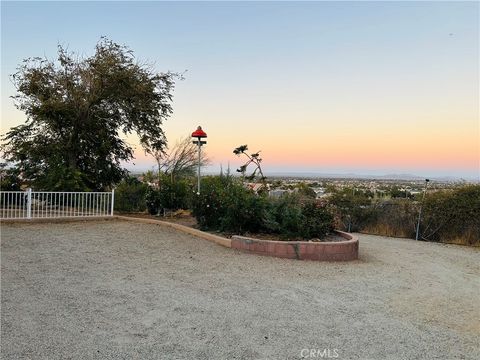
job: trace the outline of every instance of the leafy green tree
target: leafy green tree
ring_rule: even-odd
[[[57,61],[39,58],[27,58],[18,68],[12,79],[17,89],[17,95],[13,96],[16,106],[27,115],[26,123],[13,128],[4,136],[6,160],[16,164],[27,181],[36,188],[52,190],[98,190],[105,189],[118,182],[127,174],[120,164],[133,158],[133,148],[121,136],[136,133],[143,148],[150,153],[163,151],[166,145],[162,124],[172,113],[172,92],[178,75],[173,73],[156,73],[150,66],[138,63],[129,48],[103,38],[97,44],[93,56],[82,58],[59,46]]]
[[[0,163],[0,189],[3,191],[17,191],[21,190],[22,183],[19,169],[14,167],[8,169],[5,163]]]

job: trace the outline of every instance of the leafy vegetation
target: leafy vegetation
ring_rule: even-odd
[[[207,230],[217,230],[235,233],[263,233],[278,234],[287,239],[293,239],[300,238],[304,239],[321,238],[333,229],[333,217],[329,211],[315,202],[298,195],[288,195],[278,199],[273,199],[264,194],[256,194],[251,190],[245,187],[239,180],[229,176],[205,177],[202,182],[202,194],[196,195],[193,205],[193,213],[200,227]]]
[[[157,189],[152,188],[147,192],[145,200],[146,200],[147,208],[150,214],[160,214],[166,210],[170,210],[187,209],[191,208],[192,197],[194,192],[193,187],[192,179],[185,178],[172,181],[171,177],[165,174],[161,174],[160,187]]]
[[[172,113],[172,93],[177,73],[156,73],[148,66],[137,63],[132,51],[103,37],[96,46],[94,56],[82,58],[59,45],[57,62],[36,57],[27,59],[20,65],[12,78],[17,90],[17,95],[13,96],[17,108],[27,115],[26,123],[12,128],[3,139],[5,143],[4,156],[7,161],[16,165],[29,185],[37,189],[75,191],[104,190],[119,182],[126,174],[120,163],[133,159],[133,148],[122,138],[122,134],[136,133],[144,149],[148,152],[163,152],[167,141],[161,125]]]
[[[316,194],[314,190],[309,186],[303,182],[297,185],[297,190],[300,195],[311,199],[315,199],[316,198]]]
[[[147,172],[148,179],[151,183],[155,182],[159,185],[159,180],[165,175],[169,177],[173,183],[177,179],[187,179],[195,176],[198,164],[198,153],[197,146],[193,144],[190,137],[184,137],[176,142],[168,151],[159,152],[154,155],[157,165],[158,173],[153,175],[153,172]],[[202,151],[200,159],[201,166],[209,165],[210,161],[204,151]]]
[[[472,245],[475,244],[480,244],[480,185],[468,185],[453,191],[439,191],[428,195],[425,200],[424,211],[421,229],[422,239],[432,241],[460,242]]]
[[[21,182],[20,173],[17,168],[7,168],[5,163],[0,163],[0,189],[3,191],[17,191],[21,190]]]
[[[438,190],[427,193],[424,203],[420,229],[420,239],[428,241],[449,242],[471,245],[480,245],[480,185],[466,185],[452,190]],[[415,238],[415,234],[419,211],[421,204],[421,196],[416,201],[409,198],[395,198],[388,200],[380,201],[368,198],[361,192],[355,193],[350,189],[345,189],[336,192],[331,196],[330,201],[336,212],[339,226],[345,230],[358,231],[381,235]]]
[[[288,194],[276,199],[269,199],[270,205],[267,219],[264,224],[268,232],[274,233],[286,238],[300,238],[304,239],[321,238],[333,230],[333,215],[326,207],[310,198],[297,194]]]
[[[142,212],[146,210],[146,204],[145,197],[147,193],[148,189],[147,185],[141,182],[134,177],[127,177],[119,183],[115,190],[115,201],[114,205],[116,211],[135,212]]]
[[[265,184],[266,178],[262,170],[261,165],[262,160],[260,157],[260,151],[250,154],[247,153],[248,149],[248,145],[241,145],[233,150],[233,153],[238,156],[242,156],[246,158],[246,162],[237,169],[237,172],[241,173],[243,178],[250,181],[254,181],[258,178],[261,182]],[[249,165],[253,165],[253,172],[247,176],[246,172]]]
[[[264,196],[258,196],[252,191],[244,186],[239,180],[229,176],[210,176],[202,179],[202,193],[195,195],[193,203],[193,215],[195,216],[200,227],[204,229],[240,233],[261,231],[262,226],[262,220],[265,216],[266,204]]]
[[[374,234],[401,237],[415,238],[415,231],[418,218],[418,204],[408,199],[391,199],[393,200],[382,201],[378,201],[369,206],[369,209],[371,216],[365,219],[368,221],[361,222],[358,227],[358,230],[361,231]]]
[[[320,238],[333,229],[334,218],[337,226],[348,231],[365,231],[386,235],[414,237],[420,205],[423,209],[420,231],[422,240],[480,244],[480,184],[440,191],[432,189],[424,199],[407,187],[396,186],[375,190],[389,198],[380,199],[369,188],[359,192],[352,188],[337,190],[329,185],[322,186],[331,194],[327,205],[318,202],[314,189],[304,183],[297,185],[276,183],[280,187],[297,193],[270,199],[259,150],[251,154],[245,144],[234,149],[233,153],[246,161],[238,170],[244,180],[262,182],[261,191],[253,192],[240,180],[229,175],[204,178],[202,195],[194,195],[193,179],[198,161],[196,148],[188,136],[167,151],[162,124],[172,113],[172,94],[176,80],[182,77],[174,73],[156,73],[150,66],[138,63],[129,48],[103,38],[97,43],[93,56],[81,57],[59,45],[57,60],[27,58],[12,77],[18,93],[13,98],[17,108],[27,115],[27,123],[11,128],[3,138],[2,157],[8,162],[0,164],[1,190],[17,190],[29,186],[37,190],[68,191],[108,190],[117,184],[115,209],[121,211],[149,211],[152,215],[167,210],[191,208],[201,228],[239,233],[262,232],[278,234],[288,238]],[[149,172],[144,176],[148,185],[128,176],[121,163],[132,159],[134,148],[124,140],[124,135],[137,133],[141,146],[157,160],[158,173]],[[204,165],[209,162],[203,153],[200,164]],[[253,167],[253,171],[247,176],[247,170]]]
[[[348,231],[358,231],[366,224],[372,221],[376,214],[375,203],[364,193],[359,191],[355,192],[355,189],[345,188],[343,190],[337,191],[330,197],[329,201],[333,206],[337,215],[337,219],[342,228]]]

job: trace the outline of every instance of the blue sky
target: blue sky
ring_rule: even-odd
[[[214,167],[229,162],[234,166],[237,161],[230,151],[243,142],[263,151],[266,168],[276,171],[358,172],[367,174],[402,173],[479,177],[478,62],[479,3],[473,2],[456,3],[436,2],[247,2],[194,2],[2,2],[2,133],[25,120],[24,115],[16,110],[8,96],[15,92],[8,79],[22,59],[32,56],[54,57],[57,44],[63,44],[83,55],[90,55],[100,36],[106,36],[133,49],[140,60],[149,60],[160,71],[186,72],[186,79],[177,85],[174,102],[174,116],[164,125],[170,143],[203,125],[209,136],[207,150],[214,160]],[[134,168],[145,169],[154,165],[139,149]]]

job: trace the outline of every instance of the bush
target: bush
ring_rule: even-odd
[[[420,231],[421,236],[425,240],[434,241],[453,242],[471,245],[480,245],[480,185],[468,185],[451,191],[441,191],[429,194],[425,198],[424,208]]]
[[[223,176],[218,177],[207,177],[202,179],[201,186],[201,194],[195,194],[194,197],[192,209],[192,213],[195,217],[200,228],[207,230],[212,229],[220,229],[220,220],[225,209],[222,203],[223,195],[223,188],[228,185]]]
[[[302,216],[302,212],[300,198],[297,194],[286,194],[277,199],[270,199],[270,205],[267,218],[265,225],[267,232],[276,233],[288,238],[298,236],[301,228]]]
[[[193,209],[193,213],[202,229],[211,230],[217,230],[241,234],[248,232],[256,233],[261,232],[279,234],[287,238],[302,238],[309,239],[313,237],[321,238],[333,228],[333,217],[325,208],[318,206],[313,200],[302,200],[300,196],[290,195],[277,199],[270,198],[263,194],[259,195],[248,189],[237,179],[227,176],[218,176],[216,177],[207,177],[202,180],[202,193],[195,198]]]
[[[427,241],[450,242],[471,245],[480,245],[480,185],[468,185],[452,190],[447,190],[432,192],[427,192],[424,203],[420,229],[420,238]],[[408,199],[395,199],[365,206],[360,203],[341,197],[332,199],[337,201],[337,210],[341,210],[344,217],[349,214],[353,214],[354,229],[374,234],[390,236],[397,236],[415,238],[416,228],[421,200],[415,201]]]
[[[303,205],[302,210],[302,219],[300,235],[305,239],[316,238],[321,238],[325,236],[329,232],[333,231],[333,215],[328,211],[326,207],[322,206],[314,201],[309,201]]]
[[[367,194],[360,192],[354,193],[353,189],[346,188],[336,192],[330,197],[329,202],[333,207],[340,227],[348,231],[356,231],[360,230],[373,221],[377,215],[376,206],[368,196]]]
[[[307,198],[314,199],[316,198],[316,194],[314,190],[309,186],[305,183],[301,183],[297,185],[297,190],[300,195]]]
[[[247,232],[257,232],[261,230],[265,214],[266,204],[265,196],[257,195],[252,191],[244,187],[239,180],[229,176],[213,176],[202,179],[201,195],[196,195],[193,204],[193,214],[196,218],[198,223],[202,229],[213,230],[219,230],[229,232],[233,232],[241,234]]]
[[[288,194],[278,199],[270,199],[270,205],[268,215],[264,225],[268,232],[275,233],[287,238],[301,238],[305,239],[318,238],[322,238],[328,233],[333,230],[333,216],[329,210],[312,199],[308,199],[298,194]]]
[[[244,188],[241,184],[237,183],[230,186],[224,197],[225,210],[223,215],[220,220],[220,226],[222,230],[235,232],[241,234],[247,232],[254,232],[254,233],[262,231],[264,219],[266,215],[267,206],[266,195],[257,195],[252,190]]]
[[[380,235],[400,237],[407,237],[414,238],[418,216],[418,206],[409,199],[394,199],[386,201],[380,202],[371,207],[371,211],[373,215],[368,218],[362,225],[360,230],[369,233]]]
[[[167,209],[175,210],[180,209],[186,209],[191,207],[191,203],[194,190],[191,182],[186,179],[176,180],[174,182],[168,177],[166,177],[161,180],[159,194],[160,192],[160,204],[162,208]]]
[[[160,195],[159,191],[149,187],[146,193],[145,200],[148,211],[151,215],[156,215],[159,213],[160,209]]]
[[[161,177],[160,185],[160,189],[156,190],[152,189],[147,193],[146,200],[148,210],[150,214],[154,215],[159,213],[164,209],[174,210],[181,209],[186,209],[191,207],[193,192],[193,184],[186,179],[177,180],[172,182],[171,178],[167,176]]]
[[[142,183],[132,176],[121,181],[115,190],[115,201],[114,205],[116,211],[135,212],[141,212],[145,211],[146,207],[145,197],[147,192],[149,188],[147,185]]]

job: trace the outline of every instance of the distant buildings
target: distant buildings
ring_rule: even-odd
[[[278,189],[274,189],[269,191],[269,196],[276,198],[279,198],[285,194],[286,194],[293,191],[292,190]]]

